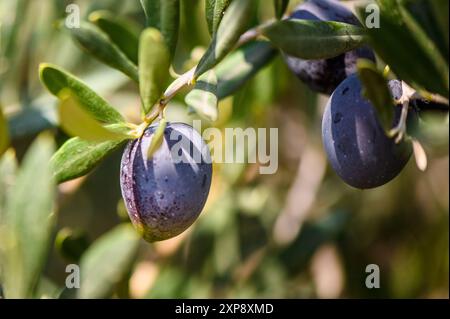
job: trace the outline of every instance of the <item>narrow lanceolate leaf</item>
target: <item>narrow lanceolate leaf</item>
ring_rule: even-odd
[[[54,222],[54,209],[55,186],[49,162],[54,150],[54,143],[51,135],[43,134],[37,138],[28,151],[23,162],[7,204],[3,235],[1,248],[5,258],[3,273],[3,286],[6,298],[28,298],[33,297],[42,270],[48,255]]]
[[[102,11],[95,11],[89,15],[89,20],[107,34],[111,40],[136,66],[138,62],[139,29],[127,21],[119,18],[110,12],[101,10]]]
[[[58,110],[60,127],[68,134],[72,136],[77,136],[85,140],[100,142],[98,141],[118,140],[122,140],[130,137],[124,133],[112,129],[107,126],[104,126],[94,118],[91,114],[86,111],[69,91],[64,91],[61,95],[61,101]]]
[[[214,36],[210,45],[198,65],[195,71],[195,78],[197,78],[201,75],[215,66],[234,48],[240,37],[246,30],[250,23],[251,14],[254,8],[255,0],[241,0],[237,1],[233,1],[228,8]]]
[[[218,98],[222,99],[235,93],[240,88],[259,71],[271,61],[275,56],[277,52],[268,41],[255,41],[247,44],[236,50],[228,55],[215,69],[218,80],[218,86],[217,90]]]
[[[162,144],[164,137],[164,132],[166,128],[167,124],[166,118],[162,118],[158,124],[158,126],[153,135],[152,138],[150,145],[147,152],[147,158],[150,159],[153,155],[159,148]]]
[[[147,28],[142,34],[140,38],[139,51],[139,77],[140,91],[144,112],[148,113],[151,109],[158,101],[162,96],[165,84],[169,75],[170,61],[168,51],[161,34],[156,28]]]
[[[105,298],[110,297],[118,283],[126,277],[134,261],[137,252],[139,241],[139,236],[130,224],[124,224],[117,227],[102,236],[91,245],[82,257],[80,264],[80,269],[81,281],[78,293],[78,298]]]
[[[373,62],[365,59],[362,59],[357,62],[358,73],[364,87],[363,92],[364,96],[369,99],[377,110],[378,117],[385,131],[388,132],[392,127],[394,115],[394,111],[393,98],[388,88],[386,79]]]
[[[0,107],[0,158],[4,152],[5,152],[9,145],[9,133],[7,123],[7,121],[3,113],[1,106]]]
[[[275,17],[276,15],[277,19],[281,19],[283,16],[288,6],[289,2],[289,0],[273,0],[275,12]]]
[[[217,78],[216,74],[214,70],[210,70],[199,78],[193,90],[186,96],[185,100],[186,104],[190,107],[201,117],[206,119],[210,121],[216,121],[218,116],[218,108],[217,85]]]
[[[0,225],[4,219],[6,211],[6,204],[7,200],[10,196],[12,187],[14,185],[17,168],[17,163],[14,150],[10,148],[0,159],[0,212]]]
[[[377,53],[392,69],[395,74],[405,82],[417,89],[422,89],[448,97],[449,95],[449,79],[448,75],[449,71],[448,62],[440,53],[438,46],[428,37],[426,33],[406,9],[403,8],[400,1],[395,1],[379,0],[377,3],[380,9],[380,28],[374,28],[366,29],[367,35],[371,46],[375,49]],[[367,13],[363,5],[358,11],[364,21],[367,17]]]
[[[286,53],[290,55],[304,59],[325,59],[334,57],[363,45],[365,40],[364,35],[364,30],[360,27],[339,22],[325,21],[314,21],[293,19],[278,21],[263,28],[262,32],[274,45],[278,47]]]
[[[216,32],[221,21],[225,11],[231,2],[231,0],[205,0],[205,14],[209,31],[212,36]]]
[[[171,56],[173,58],[177,44],[179,27],[180,17],[180,0],[140,0],[147,19],[147,26],[158,29],[162,34]]]
[[[108,103],[108,102],[98,95],[79,79],[73,75],[59,67],[48,63],[42,63],[40,66],[40,77],[41,81],[52,94],[58,97],[63,90],[69,89],[71,92],[77,99],[82,107],[87,111],[98,121],[110,124],[124,122],[124,120],[120,113]]]
[[[136,65],[112,42],[108,35],[92,23],[82,22],[79,28],[73,28],[69,29],[73,37],[82,48],[102,62],[122,72],[138,83],[138,73]]]
[[[100,142],[91,142],[83,140],[78,137],[70,139],[63,144],[53,156],[51,160],[51,164],[54,177],[57,182],[60,183],[85,175],[91,171],[104,159],[120,147],[127,140],[115,140]]]

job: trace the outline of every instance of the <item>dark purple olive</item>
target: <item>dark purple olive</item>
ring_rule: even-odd
[[[287,55],[285,55],[285,59],[288,66],[297,76],[301,80],[310,87],[314,91],[330,95],[341,82],[348,76],[357,71],[356,65],[357,59],[363,58],[375,61],[375,56],[372,50],[367,47],[361,47],[338,56],[329,59],[315,60],[305,60]],[[290,18],[307,20],[332,21],[341,22],[354,25],[361,25],[353,13],[337,1],[333,0],[309,0],[298,6]]]
[[[208,196],[212,175],[212,168],[211,159],[208,147],[198,132],[190,126],[183,123],[168,123],[165,129],[162,143],[159,149],[149,159],[147,153],[157,125],[148,127],[141,138],[129,142],[122,157],[120,178],[122,194],[132,223],[147,241],[152,242],[171,238],[185,231],[198,217],[204,206]]]
[[[342,82],[331,95],[325,110],[322,123],[322,139],[327,156],[335,172],[348,184],[356,188],[365,189],[381,186],[396,177],[404,167],[410,158],[412,151],[410,143],[403,141],[397,144],[394,139],[387,136],[378,119],[376,111],[372,104],[361,95],[361,83],[356,74],[352,75]],[[401,91],[398,91],[398,83],[390,81],[390,86],[392,96],[401,96]],[[401,106],[395,106],[395,114],[393,127],[398,123],[401,112]],[[414,109],[410,108],[408,122],[413,123],[418,119]]]

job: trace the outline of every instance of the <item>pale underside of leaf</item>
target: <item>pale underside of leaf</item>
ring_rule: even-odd
[[[202,117],[210,121],[214,121],[217,120],[218,114],[218,108],[217,85],[217,77],[214,70],[210,70],[199,78],[193,90],[186,96],[185,100],[188,106],[192,108],[198,114]]]
[[[124,120],[120,113],[114,108],[108,104],[108,102],[101,97],[79,79],[73,75],[59,67],[48,63],[42,63],[39,68],[40,72],[39,72],[41,81],[52,94],[58,97],[63,90],[70,90],[73,95],[80,101],[80,105],[92,114],[95,119],[101,122],[111,124],[124,122]]]
[[[122,140],[130,137],[128,135],[114,131],[103,125],[96,120],[80,106],[78,102],[71,94],[67,95],[68,90],[65,93],[61,95],[61,102],[58,109],[60,122],[61,127],[71,136],[77,136],[88,141],[95,141]]]

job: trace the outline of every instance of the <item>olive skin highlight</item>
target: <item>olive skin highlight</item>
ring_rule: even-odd
[[[158,125],[152,125],[148,127],[141,138],[129,142],[122,156],[120,178],[121,190],[129,216],[133,224],[146,241],[152,242],[168,239],[178,235],[187,229],[198,217],[206,202],[211,184],[212,172],[212,166],[209,150],[199,133],[190,126],[183,123],[168,123],[164,131],[164,135],[161,146],[151,157],[147,155],[150,144]]]

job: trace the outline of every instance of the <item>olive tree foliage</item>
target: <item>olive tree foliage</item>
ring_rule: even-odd
[[[86,175],[127,142],[141,138],[144,130],[162,118],[168,103],[181,96],[187,112],[193,112],[213,125],[218,117],[218,103],[239,93],[251,79],[283,54],[306,60],[331,59],[364,46],[370,46],[377,55],[377,64],[369,60],[358,61],[358,73],[362,83],[364,95],[374,106],[380,122],[391,124],[393,100],[386,86],[387,80],[394,77],[403,81],[408,88],[425,100],[424,107],[444,109],[442,116],[448,118],[449,79],[448,74],[448,0],[376,0],[368,3],[379,11],[379,27],[368,26],[364,23],[372,12],[363,4],[355,10],[361,25],[332,21],[285,19],[294,8],[287,0],[213,0],[197,1],[204,6],[202,30],[195,29],[185,7],[196,1],[168,0],[140,0],[141,8],[122,8],[124,1],[94,1],[85,9],[78,27],[67,27],[64,22],[68,14],[60,1],[52,1],[54,7],[47,26],[38,26],[59,40],[70,38],[77,47],[58,47],[57,54],[71,56],[65,67],[42,61],[38,70],[26,70],[38,74],[41,83],[50,94],[36,94],[37,88],[22,79],[15,70],[29,65],[14,59],[20,32],[26,23],[22,18],[30,9],[30,1],[17,0],[14,22],[7,26],[0,50],[0,62],[9,61],[7,69],[0,65],[0,95],[9,85],[21,90],[20,102],[25,106],[18,111],[7,108],[0,99],[0,295],[6,298],[39,298],[44,296],[59,297],[102,298],[118,294],[118,286],[126,280],[136,260],[140,237],[127,222],[114,227],[92,243],[86,241],[85,234],[69,231],[59,231],[55,239],[58,214],[56,185]],[[67,257],[81,266],[81,288],[74,295],[60,287],[44,291],[46,280],[42,273],[54,245]],[[125,84],[132,87],[141,104],[139,123],[129,123],[118,107],[101,95],[119,88]],[[92,86],[99,74],[84,74],[83,80],[66,70],[84,60],[87,53],[89,66],[101,61],[113,81]],[[304,231],[318,231],[321,243],[333,238],[343,223],[339,219],[332,230],[326,221],[310,227]],[[186,44],[196,32],[204,34],[201,55],[186,57]],[[18,165],[13,145],[19,139],[37,136]],[[434,140],[415,132],[415,151],[418,157],[425,156],[417,141],[423,137],[433,147]],[[39,60],[45,48],[36,46],[30,42],[28,54]],[[261,7],[271,6],[272,17],[263,20],[259,14]],[[52,131],[64,131],[65,139],[56,143]],[[49,108],[52,102],[51,95],[58,99],[54,108]],[[308,247],[314,250],[319,243],[313,242]],[[128,12],[121,17],[115,12]],[[180,63],[180,56],[186,59]]]

